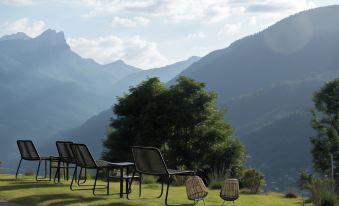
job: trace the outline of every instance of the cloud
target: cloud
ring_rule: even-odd
[[[111,26],[114,27],[127,27],[131,28],[133,27],[144,26],[149,24],[149,19],[145,18],[141,16],[134,17],[129,19],[127,18],[122,18],[117,16],[115,17],[114,17],[111,23]]]
[[[143,39],[138,35],[131,37],[125,38],[121,38],[113,35],[109,35],[111,36],[100,37],[92,39],[84,38],[68,38],[67,41],[73,50],[85,58],[92,58],[100,63],[104,64],[112,62],[121,59],[130,64],[141,68],[146,69],[162,66],[171,63],[159,50],[156,43],[147,41]]]
[[[237,33],[240,29],[242,25],[239,23],[235,23],[237,24],[226,24],[218,33],[218,35],[227,35]]]
[[[204,32],[197,32],[199,33],[194,33],[188,34],[186,38],[189,39],[196,39],[194,38],[204,39],[206,36]]]
[[[12,33],[23,32],[27,34],[29,36],[34,37],[38,35],[43,32],[45,28],[45,24],[44,22],[40,20],[31,22],[28,18],[23,18],[12,22],[6,22],[1,25],[0,28],[6,32],[7,33]]]
[[[126,0],[122,1],[114,0],[82,0],[81,2],[85,5],[90,8],[90,11],[86,14],[82,16],[87,17],[91,17],[102,14],[118,14],[116,13],[148,15],[153,16],[160,16],[164,17],[168,20],[174,22],[195,22],[214,23],[219,22],[224,19],[228,17],[229,13],[229,9],[227,1],[219,0],[198,0],[184,0],[186,1],[178,0]]]
[[[0,3],[8,4],[8,5],[23,6],[31,5],[33,4],[33,0],[4,0]]]
[[[169,21],[177,23],[217,23],[226,20],[230,15],[255,14],[257,15],[271,13],[280,13],[280,18],[287,15],[307,9],[315,7],[315,5],[312,1],[306,0],[236,0],[126,0],[122,1],[118,0],[80,0],[82,4],[89,8],[91,10],[84,16],[89,17],[104,14],[120,14],[139,15],[153,17],[162,17]]]

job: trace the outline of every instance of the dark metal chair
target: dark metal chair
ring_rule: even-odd
[[[37,181],[46,180],[46,179],[50,181],[51,179],[51,172],[53,167],[52,166],[52,161],[56,161],[58,159],[56,158],[51,156],[49,157],[40,157],[32,141],[30,140],[17,140],[18,149],[19,149],[21,157],[16,173],[15,177],[17,180],[17,178],[22,161],[22,160],[31,161],[39,161],[39,162],[36,174],[36,179]],[[45,171],[44,178],[39,178],[39,172],[42,160],[43,162],[44,160],[45,167]],[[47,162],[49,162],[49,179],[47,179]]]
[[[71,144],[70,146],[74,155],[75,160],[76,164],[70,187],[71,190],[74,191],[73,187],[73,183],[77,175],[77,170],[78,166],[81,170],[84,169],[94,169],[96,170],[95,181],[92,189],[91,190],[93,191],[93,195],[96,195],[95,192],[98,176],[100,171],[106,170],[106,178],[107,184],[106,189],[107,187],[107,195],[109,195],[109,186],[110,182],[109,180],[110,178],[109,174],[111,169],[113,169],[112,164],[111,166],[112,163],[105,161],[101,160],[95,161],[92,156],[88,148],[85,144]]]
[[[74,143],[70,141],[57,141],[56,144],[59,156],[57,170],[55,174],[54,181],[55,183],[57,178],[59,183],[60,182],[60,178],[61,168],[65,169],[64,170],[64,179],[68,181],[69,177],[69,169],[73,168],[74,170],[75,168],[76,162],[70,145]],[[87,179],[87,172],[85,168],[85,174],[83,183],[85,183]],[[81,170],[79,176],[78,180],[78,184],[79,186],[80,182],[82,172]]]
[[[152,147],[147,147],[133,146],[132,149],[133,159],[134,157],[135,168],[130,182],[129,189],[131,190],[132,183],[137,172],[140,176],[144,174],[147,175],[157,176],[161,178],[162,184],[160,195],[154,198],[159,198],[162,196],[163,192],[164,181],[166,181],[167,187],[165,201],[165,205],[169,205],[168,202],[168,194],[170,185],[171,177],[175,175],[188,176],[194,176],[196,172],[188,170],[186,171],[180,170],[176,170],[168,169],[159,149]],[[129,199],[131,199],[128,192],[127,197]],[[142,194],[140,190],[139,196]]]

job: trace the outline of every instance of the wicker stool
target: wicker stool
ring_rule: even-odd
[[[220,196],[224,201],[222,205],[224,205],[226,201],[233,201],[233,206],[234,204],[235,206],[234,201],[239,198],[239,183],[237,179],[226,179],[222,187],[220,192]]]
[[[207,196],[208,193],[207,188],[201,178],[197,176],[191,176],[193,177],[189,177],[186,182],[186,186],[187,196],[189,200],[193,200],[195,204],[202,200],[205,206],[204,198]]]

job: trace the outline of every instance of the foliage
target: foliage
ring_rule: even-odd
[[[300,190],[305,190],[306,188],[306,190],[310,189],[311,186],[313,181],[313,177],[311,173],[310,175],[305,169],[302,169],[299,173],[299,178],[297,182],[297,184]]]
[[[313,202],[315,206],[337,206],[339,203],[339,193],[333,189],[335,188],[333,187],[334,183],[332,180],[328,179],[315,179],[312,183],[310,190],[311,190],[311,197]]]
[[[316,136],[312,137],[311,141],[313,145],[312,151],[314,168],[318,171],[325,175],[331,176],[331,153],[335,162],[337,163],[334,173],[338,183],[339,183],[339,169],[338,165],[339,161],[339,97],[339,78],[335,79],[335,80],[327,82],[319,91],[315,92],[313,98],[315,105],[312,111],[313,118],[312,119],[312,126],[317,132]]]
[[[255,194],[259,193],[263,186],[264,188],[265,184],[265,178],[263,173],[253,168],[250,168],[245,171],[241,181],[244,186],[250,190],[250,193]]]
[[[285,195],[286,198],[297,198],[298,196],[298,194],[294,191],[290,189]]]
[[[118,161],[131,160],[130,146],[134,145],[147,146],[154,146],[160,148],[164,156],[169,167],[176,168],[177,164],[195,170],[207,170],[214,165],[222,163],[226,166],[241,164],[244,157],[244,150],[242,144],[232,136],[232,129],[230,125],[225,123],[223,117],[223,113],[218,110],[215,105],[217,95],[212,92],[204,92],[205,84],[193,80],[186,77],[179,77],[176,83],[168,88],[160,82],[158,78],[151,78],[143,82],[136,87],[130,88],[129,92],[130,93],[118,98],[118,103],[114,105],[113,110],[117,117],[111,120],[111,127],[115,129],[110,133],[104,142],[105,150],[103,154],[104,159],[112,161]]]
[[[147,175],[143,175],[142,178],[142,183],[145,184],[156,184],[158,179],[156,176]]]
[[[225,180],[229,175],[229,170],[228,170],[223,166],[219,167],[213,167],[209,173],[208,174],[208,178],[209,182],[208,184],[209,188],[214,189],[221,189],[222,186]]]

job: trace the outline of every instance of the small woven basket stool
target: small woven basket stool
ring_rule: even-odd
[[[204,198],[207,196],[208,193],[207,188],[204,183],[202,179],[198,176],[191,176],[193,177],[189,177],[186,182],[186,188],[187,196],[189,200],[193,200],[195,204],[202,200],[205,206]]]
[[[233,201],[233,205],[235,205],[234,201],[239,198],[239,181],[236,179],[226,179],[222,187],[220,192],[220,196],[224,201],[222,205],[224,205],[226,201]]]

